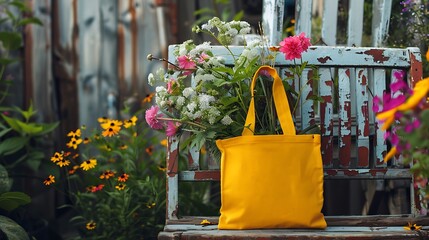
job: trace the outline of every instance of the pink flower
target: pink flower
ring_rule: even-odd
[[[307,51],[308,47],[311,46],[310,39],[310,38],[305,37],[305,33],[303,31],[298,37],[301,43],[301,48],[302,46],[303,51]]]
[[[184,72],[185,75],[189,75],[192,74],[192,70],[194,70],[196,66],[195,62],[188,56],[186,55],[182,55],[184,56],[180,56],[177,58],[179,65],[179,66],[182,70],[186,70]]]
[[[167,92],[170,94],[172,94],[178,85],[178,82],[176,80],[172,79],[170,79],[167,84]]]
[[[282,41],[279,43],[280,47],[279,51],[285,54],[285,59],[288,60],[292,60],[296,58],[299,59],[301,58],[301,55],[304,50],[303,50],[300,39],[299,38],[295,36],[291,36],[286,38]]]
[[[152,106],[150,109],[146,110],[145,117],[146,121],[151,128],[154,129],[162,129],[163,127],[162,122],[159,121],[158,118],[159,107],[155,106]],[[160,116],[162,116],[161,114]]]
[[[178,127],[181,125],[177,122],[169,121],[167,122],[166,135],[166,136],[170,137],[175,135],[177,133]]]
[[[199,57],[198,61],[200,64],[203,63],[210,58],[210,56],[204,52],[202,52]]]

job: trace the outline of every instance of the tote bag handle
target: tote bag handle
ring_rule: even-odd
[[[283,84],[275,68],[268,66],[261,66],[255,73],[252,80],[250,89],[252,98],[249,107],[243,131],[242,132],[242,136],[249,135],[254,135],[255,123],[256,123],[255,118],[254,93],[254,88],[260,71],[266,71],[274,80],[272,88],[274,102],[276,110],[283,133],[283,135],[296,135],[295,128],[292,116],[290,110],[289,104]]]

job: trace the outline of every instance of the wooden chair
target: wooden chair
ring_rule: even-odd
[[[412,179],[408,169],[404,168],[397,160],[388,165],[382,160],[388,149],[378,124],[371,109],[372,95],[382,95],[395,71],[405,71],[408,84],[413,85],[422,78],[422,69],[420,51],[416,48],[397,49],[389,48],[377,48],[313,46],[303,56],[303,60],[317,67],[320,78],[317,91],[325,101],[317,106],[313,101],[305,101],[306,92],[316,91],[312,88],[311,77],[315,73],[310,69],[305,70],[302,78],[293,84],[304,87],[303,104],[298,117],[301,130],[312,124],[320,124],[322,139],[322,150],[325,179]],[[419,193],[412,188],[411,199],[411,214],[395,216],[325,216],[329,227],[324,231],[292,230],[269,230],[219,231],[216,226],[203,226],[199,224],[203,218],[216,223],[217,217],[204,216],[200,217],[180,216],[178,196],[178,181],[219,181],[219,170],[200,170],[196,156],[189,156],[189,170],[178,171],[179,140],[176,136],[168,139],[167,169],[167,219],[164,231],[159,235],[159,239],[195,239],[199,236],[214,238],[225,238],[229,235],[235,239],[247,239],[259,237],[297,237],[303,234],[325,239],[330,237],[364,239],[375,237],[390,239],[418,238],[421,232],[404,231],[402,226],[410,222],[425,225],[429,223],[428,219],[420,216],[421,203]],[[275,66],[279,68],[281,74],[285,74],[284,69],[294,63],[278,55]],[[218,54],[227,55],[223,47],[214,46],[212,51]],[[238,53],[243,50],[243,46],[232,47],[233,52]],[[356,117],[352,118],[352,108],[356,109]],[[351,96],[351,91],[357,91],[355,97]],[[232,63],[232,59],[226,59],[227,63]]]
[[[329,227],[325,230],[269,229],[263,230],[247,230],[233,231],[217,230],[218,216],[184,216],[180,214],[179,191],[179,181],[197,182],[204,181],[220,181],[220,172],[209,163],[208,169],[202,169],[199,164],[197,151],[189,153],[187,165],[188,169],[179,172],[179,148],[180,142],[177,136],[168,139],[167,160],[167,199],[166,224],[163,232],[159,233],[159,239],[333,239],[424,239],[429,237],[426,231],[405,231],[402,226],[410,222],[425,226],[429,224],[429,219],[421,214],[421,197],[413,186],[411,173],[396,159],[387,164],[383,162],[383,157],[389,149],[388,143],[383,140],[383,135],[371,109],[373,95],[380,95],[387,90],[392,77],[396,71],[406,71],[406,80],[412,86],[422,78],[422,67],[420,51],[416,48],[395,49],[391,48],[380,48],[386,35],[390,16],[391,0],[378,0],[373,2],[372,47],[361,47],[362,39],[363,0],[350,1],[347,46],[337,46],[336,33],[336,21],[338,0],[325,0],[322,21],[322,39],[326,46],[313,46],[303,55],[303,59],[318,68],[319,84],[313,85],[308,82],[314,72],[310,69],[305,70],[302,78],[294,82],[295,86],[305,86],[302,102],[304,103],[296,118],[301,129],[315,123],[320,125],[322,138],[322,150],[325,180],[343,181],[352,179],[373,180],[407,179],[410,183],[410,213],[401,215],[347,216],[325,216]],[[263,24],[265,33],[269,38],[272,45],[276,45],[281,39],[284,4],[282,0],[264,0]],[[311,36],[311,8],[313,0],[297,0],[296,5],[296,33],[305,32],[307,36]],[[316,105],[313,101],[305,101],[306,93],[317,90],[325,102]],[[284,70],[292,64],[279,55],[275,64],[281,74],[285,74]],[[224,48],[214,46],[213,52],[224,55]],[[205,218],[215,225],[203,226],[199,223]],[[232,48],[237,54],[244,49],[238,46]],[[169,54],[169,61],[175,62],[174,58]],[[172,53],[173,46],[169,46],[169,53]],[[232,59],[226,59],[231,63]]]

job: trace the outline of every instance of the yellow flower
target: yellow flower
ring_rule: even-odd
[[[108,121],[108,118],[106,117],[101,117],[97,119],[99,123],[104,123]]]
[[[167,139],[162,139],[164,140],[160,141],[160,144],[165,147],[166,147],[168,142]]]
[[[421,230],[422,226],[417,226],[419,225],[415,224],[408,223],[408,225],[403,227],[405,230],[412,231],[416,231]]]
[[[383,122],[384,122],[381,128],[383,130],[387,130],[394,121],[396,112],[401,111],[407,111],[416,107],[422,100],[422,99],[426,99],[426,96],[429,90],[429,78],[426,78],[416,83],[415,87],[413,89],[413,94],[402,104],[396,107],[384,112],[377,114],[377,119]]]
[[[86,137],[86,138],[83,139],[83,143],[86,144],[90,143],[92,141],[90,139]]]
[[[130,126],[135,126],[138,119],[136,116],[133,116],[131,119],[124,121],[124,127],[127,128],[132,127]]]
[[[81,131],[82,130],[78,129],[75,131],[71,131],[66,135],[69,137],[76,138],[81,136]]]
[[[124,173],[122,175],[118,177],[118,181],[121,182],[126,182],[128,180],[129,176],[128,174]]]
[[[397,149],[395,146],[391,148],[389,152],[385,155],[384,160],[384,162],[386,162],[391,158],[397,153]]]
[[[67,147],[75,149],[77,149],[78,146],[81,142],[82,144],[82,139],[73,137],[74,138],[71,138],[70,142],[67,143]]]
[[[122,124],[122,122],[118,120],[108,120],[104,122],[99,125],[104,129],[106,129],[116,127],[120,127]]]
[[[125,189],[126,185],[122,183],[120,183],[116,186],[115,187],[116,189],[120,191]]]
[[[119,148],[122,150],[126,150],[128,147],[128,146],[124,144],[125,145],[121,145]]]
[[[200,223],[200,224],[205,226],[213,224],[211,222],[206,219],[203,219]]]
[[[167,168],[160,165],[159,164],[158,169],[161,171],[166,171]]]
[[[148,203],[146,204],[147,208],[152,208],[156,206],[156,203],[154,202],[150,203]]]
[[[84,170],[87,171],[90,169],[95,168],[95,167],[97,164],[97,160],[93,158],[90,159],[85,161],[79,166]]]
[[[114,177],[115,174],[116,173],[110,170],[107,170],[105,171],[101,174],[99,178],[102,179],[109,179],[110,177]]]
[[[55,163],[61,167],[68,166],[70,163],[70,161],[65,159],[62,159],[59,161]]]
[[[156,93],[149,93],[151,94],[147,94],[145,98],[144,98],[142,102],[144,103],[148,103],[152,101],[152,99],[155,94]]]
[[[55,152],[53,156],[51,157],[51,161],[55,163],[62,160],[63,158],[63,154],[58,152]]]
[[[51,175],[49,175],[44,181],[43,183],[46,185],[51,185],[49,184],[55,183],[55,176]]]
[[[95,222],[91,220],[91,221],[86,224],[86,229],[89,230],[94,230],[96,227],[96,223]]]

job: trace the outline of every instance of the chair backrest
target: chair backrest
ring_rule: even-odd
[[[368,19],[372,18],[371,31],[371,42],[370,46],[375,47],[380,47],[387,36],[392,5],[392,0],[376,0],[372,1],[372,13],[365,13],[364,8],[364,0],[348,0],[347,23],[347,42],[342,45],[351,46],[362,46],[364,19]],[[339,14],[338,10],[339,0],[326,0],[322,1],[314,0],[295,0],[295,33],[298,34],[304,32],[308,36],[312,36],[312,26],[313,16],[317,15],[321,16],[321,39],[326,45],[332,46],[340,45],[337,40],[337,30]],[[263,14],[262,18],[263,22],[264,33],[268,36],[271,44],[276,45],[281,39],[284,31],[283,24],[285,9],[285,0],[264,0]],[[316,7],[323,4],[321,8]]]
[[[312,46],[301,58],[310,65],[316,66],[317,71],[311,68],[305,69],[300,79],[296,78],[291,85],[303,89],[301,96],[301,107],[295,116],[301,129],[314,124],[320,124],[322,139],[322,151],[325,175],[325,179],[339,178],[356,179],[391,179],[405,178],[412,179],[408,169],[404,169],[396,160],[388,165],[383,161],[383,157],[389,150],[379,126],[371,109],[373,95],[381,95],[388,90],[387,86],[393,78],[395,72],[404,71],[407,83],[412,86],[422,78],[422,67],[420,51],[416,48],[395,49],[390,48],[337,47],[323,46]],[[188,159],[188,169],[179,173],[179,138],[176,136],[168,138],[167,171],[167,219],[177,219],[178,213],[178,181],[218,181],[221,177],[218,169],[209,164],[209,169],[201,169],[198,162],[199,151],[190,151]],[[286,60],[279,53],[275,62],[280,74],[284,76],[288,74],[286,69],[295,63]],[[421,208],[417,191],[412,193],[412,213],[417,214]],[[229,56],[224,47],[220,46],[212,46],[212,52],[217,55]],[[311,92],[318,92],[324,102],[317,102],[307,99]],[[234,46],[230,50],[238,56],[244,49],[240,46]],[[169,46],[169,62],[177,62],[172,53],[174,46]],[[233,57],[225,59],[226,64],[233,64]],[[319,75],[318,84],[314,84],[313,76]]]

